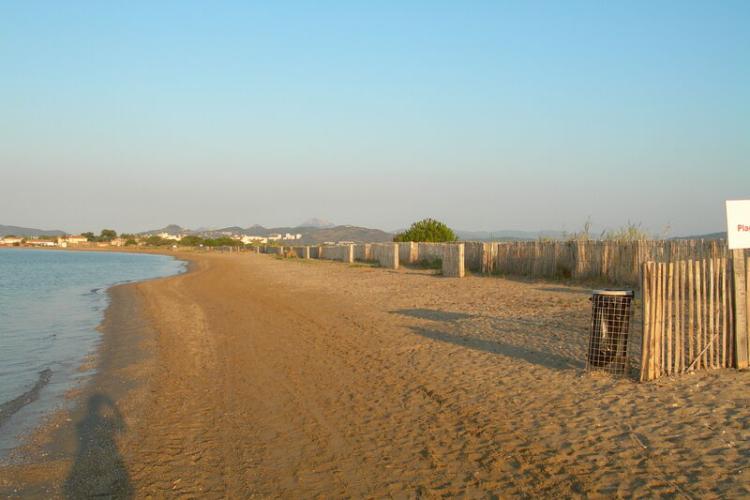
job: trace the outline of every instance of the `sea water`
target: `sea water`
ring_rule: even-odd
[[[80,369],[87,356],[94,353],[100,339],[97,329],[108,303],[107,288],[116,284],[172,275],[184,271],[185,263],[168,256],[140,254],[19,249],[0,249],[0,459],[19,443],[19,439],[41,422],[42,418],[65,404],[64,394],[90,374]]]

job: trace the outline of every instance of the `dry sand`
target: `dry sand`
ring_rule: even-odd
[[[21,463],[0,467],[0,495],[81,496],[96,494],[145,497],[178,496],[208,498],[278,497],[549,496],[628,496],[747,497],[750,480],[750,374],[727,370],[701,373],[649,384],[582,374],[590,310],[586,289],[555,284],[477,277],[447,280],[419,270],[390,270],[329,262],[282,260],[257,254],[192,254],[193,273],[114,289],[105,324],[99,374],[78,398],[82,402],[72,416],[63,415],[41,432]]]

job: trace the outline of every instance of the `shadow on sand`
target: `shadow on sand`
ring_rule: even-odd
[[[547,286],[543,287],[538,287],[534,289],[541,291],[560,293],[565,293],[587,295],[591,295],[592,291],[591,289],[584,289],[568,287],[562,287]]]
[[[430,339],[444,342],[467,348],[510,357],[520,359],[530,363],[557,370],[583,369],[585,365],[580,361],[549,352],[536,351],[500,341],[454,335],[450,333],[419,327],[409,327],[414,333]]]
[[[89,397],[86,416],[76,424],[78,445],[78,449],[74,464],[63,486],[64,497],[70,499],[91,498],[96,497],[126,499],[133,498],[134,494],[133,488],[123,460],[118,451],[115,438],[116,434],[125,430],[125,423],[116,405],[108,396],[98,393]]]
[[[392,314],[398,314],[408,316],[419,319],[423,319],[435,321],[450,322],[472,318],[473,315],[464,313],[450,312],[438,310],[426,309],[401,309],[397,310],[391,311]]]

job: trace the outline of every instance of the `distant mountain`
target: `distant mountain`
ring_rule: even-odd
[[[373,229],[346,225],[323,228],[311,228],[307,227],[293,228],[303,236],[300,242],[306,244],[317,244],[329,241],[335,242],[342,241],[351,241],[356,243],[373,242],[388,242],[393,240],[393,234],[377,229]]]
[[[192,232],[180,226],[175,224],[171,224],[159,229],[155,229],[147,231],[140,233],[142,235],[156,235],[162,233],[166,233],[172,235],[186,234]]]
[[[317,218],[311,218],[302,223],[299,227],[327,228],[331,228],[336,227],[332,222]]]
[[[456,230],[454,231],[460,240],[473,241],[523,241],[536,240],[540,238],[563,239],[566,233],[560,231],[528,231],[508,230],[486,231],[476,231]]]
[[[377,242],[386,242],[392,240],[393,235],[382,230],[353,226],[342,226],[320,227],[311,226],[283,227],[266,228],[262,226],[256,225],[236,233],[238,234],[264,236],[268,236],[272,234],[286,234],[301,235],[301,239],[295,241],[295,243],[304,244],[317,244],[329,241]]]
[[[707,240],[712,240],[727,239],[727,234],[725,230],[724,232],[720,232],[704,234],[700,235],[682,236],[669,238],[675,240],[698,240],[702,239]]]
[[[59,230],[46,230],[14,226],[0,225],[0,236],[11,235],[22,237],[39,236],[63,236],[67,234],[66,232]]]
[[[287,240],[288,243],[301,244],[317,244],[329,241],[380,242],[392,241],[393,235],[380,230],[354,226],[334,226],[326,227],[308,226],[267,228],[257,224],[247,228],[233,226],[216,229],[208,229],[204,228],[192,230],[173,224],[163,228],[142,232],[141,235],[146,236],[167,233],[173,235],[196,235],[213,238],[228,235],[267,236],[274,234],[300,234],[301,238],[297,240]]]

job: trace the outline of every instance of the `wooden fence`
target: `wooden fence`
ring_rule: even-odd
[[[750,252],[745,250],[733,250],[731,259],[732,265],[733,304],[736,353],[736,367],[742,369],[750,367]]]
[[[682,260],[710,258],[727,258],[725,240],[603,241],[585,241],[483,242],[466,242],[465,265],[467,270],[478,273],[522,276],[544,279],[568,278],[637,287],[640,286],[641,266],[646,261],[665,262],[676,262]]]
[[[372,246],[370,259],[379,263],[380,266],[393,269],[398,269],[399,265],[399,246],[395,243],[374,243]]]
[[[725,240],[678,240],[621,242],[620,241],[586,241],[482,242],[464,242],[464,269],[476,273],[522,276],[539,279],[568,279],[597,282],[615,285],[625,285],[637,288],[641,286],[641,264],[650,261],[666,263],[700,259],[728,258]],[[449,243],[397,243],[400,264],[408,264],[442,260]],[[309,246],[309,257],[349,261],[354,260],[375,260],[371,254],[373,244],[359,244],[354,246],[354,252],[351,256],[339,246]],[[273,246],[263,246],[261,252],[284,254],[285,248]],[[397,267],[388,256],[388,267]],[[301,258],[301,247],[293,247]]]
[[[748,311],[750,307],[747,290],[750,274],[747,259],[743,251],[735,251],[730,258],[713,258],[660,263],[647,261],[642,267],[643,328],[640,371],[641,381],[651,380],[667,375],[675,375],[695,370],[732,367],[743,368],[748,367]]]

